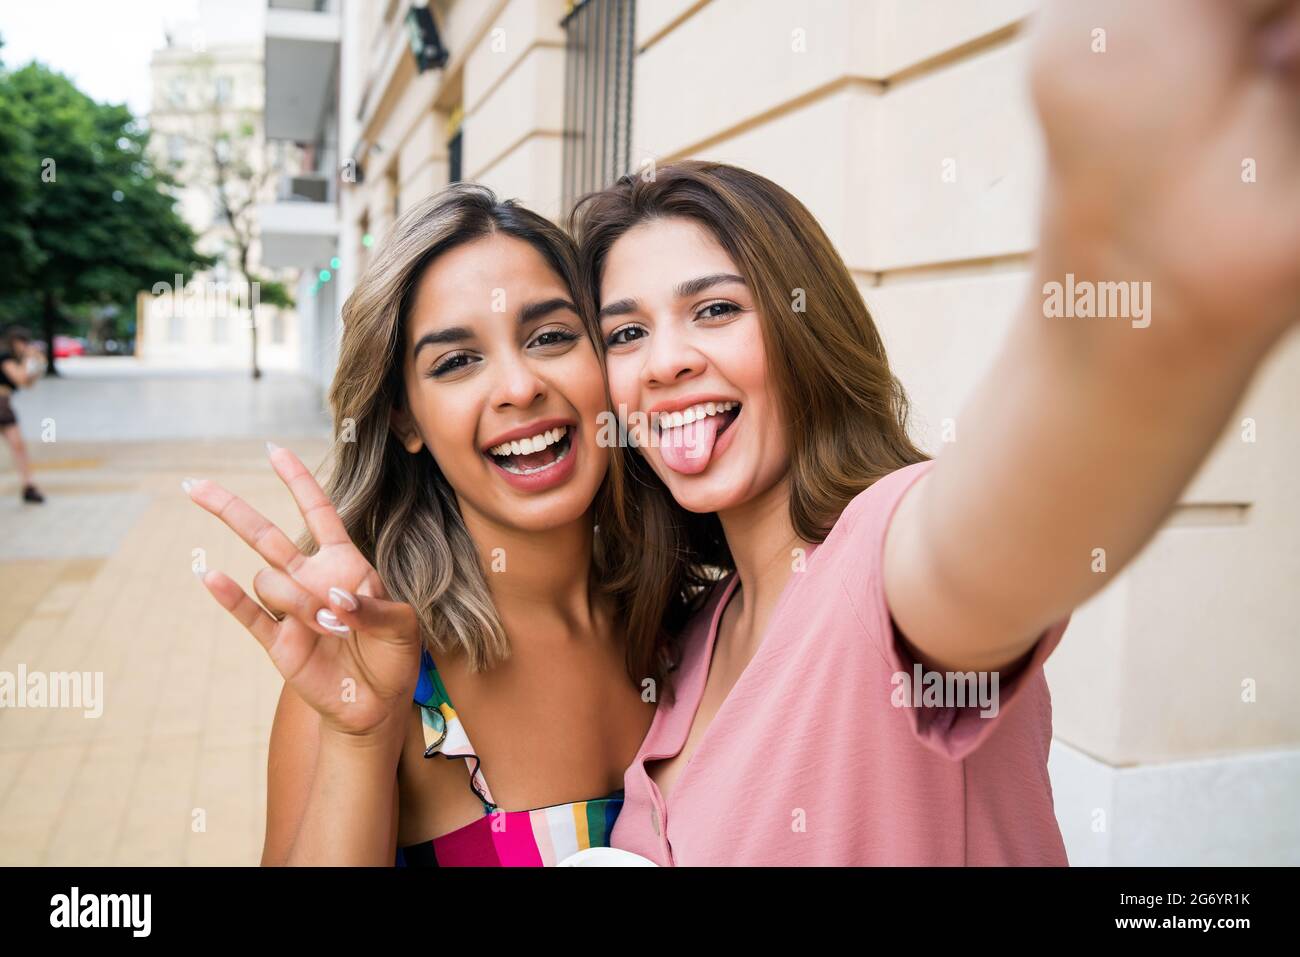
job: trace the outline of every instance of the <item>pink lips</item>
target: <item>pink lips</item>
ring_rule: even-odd
[[[567,436],[568,450],[563,457],[548,467],[532,472],[523,474],[512,472],[503,468],[489,453],[484,453],[494,471],[511,486],[520,491],[533,493],[548,490],[565,482],[573,473],[578,452],[577,445],[577,430],[575,426],[569,425]],[[532,433],[524,433],[522,437]]]

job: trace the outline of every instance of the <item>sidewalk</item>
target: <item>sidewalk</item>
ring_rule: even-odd
[[[191,573],[192,549],[205,548],[208,567],[228,572],[251,593],[251,576],[264,562],[221,523],[189,501],[178,485],[184,476],[217,478],[295,537],[303,525],[292,500],[265,460],[265,439],[289,446],[313,469],[324,460],[328,440],[271,433],[261,437],[153,442],[29,442],[46,505],[21,505],[16,476],[6,461],[0,484],[0,672],[103,672],[103,712],[97,719],[70,708],[0,708],[0,865],[249,865],[258,863],[263,838],[267,740],[282,681],[257,642],[213,600]]]

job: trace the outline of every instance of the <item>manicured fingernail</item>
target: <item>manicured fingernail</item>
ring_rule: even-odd
[[[332,601],[344,609],[351,612],[355,612],[359,608],[357,601],[350,593],[343,589],[336,587],[329,588],[329,594]]]
[[[317,612],[316,617],[317,622],[323,627],[336,633],[343,634],[348,633],[349,628],[341,623],[334,614],[327,609],[322,609]]]
[[[193,574],[201,581],[203,581],[206,574],[206,569],[192,568]]]
[[[188,477],[182,480],[181,485],[182,489],[188,494],[192,486],[199,480]]]
[[[279,446],[269,441],[266,442],[266,447],[268,455],[272,454],[280,448]]]

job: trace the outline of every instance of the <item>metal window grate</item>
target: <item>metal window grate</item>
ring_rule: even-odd
[[[607,186],[630,169],[632,90],[635,23],[635,0],[580,0],[561,23],[566,32],[566,67],[563,166],[563,196],[566,210],[585,193]]]
[[[451,139],[448,144],[448,183],[459,183],[463,177],[462,163],[463,151],[463,129],[458,129]]]

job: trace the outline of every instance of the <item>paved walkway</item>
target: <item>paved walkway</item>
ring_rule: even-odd
[[[66,380],[46,380],[16,403],[47,504],[23,506],[8,455],[0,454],[0,681],[6,673],[102,672],[102,715],[93,718],[74,708],[0,707],[0,864],[122,865],[255,864],[263,837],[267,738],[282,681],[255,641],[216,604],[190,572],[193,548],[205,548],[208,566],[226,571],[248,588],[261,560],[215,519],[188,501],[178,484],[185,475],[215,478],[235,490],[294,536],[302,527],[295,505],[265,460],[265,439],[290,446],[313,468],[326,457],[329,430],[314,389],[299,379],[269,376],[255,384],[242,374],[158,373],[122,366],[115,370],[91,364],[74,369]],[[57,441],[40,442],[41,419],[55,422]]]

